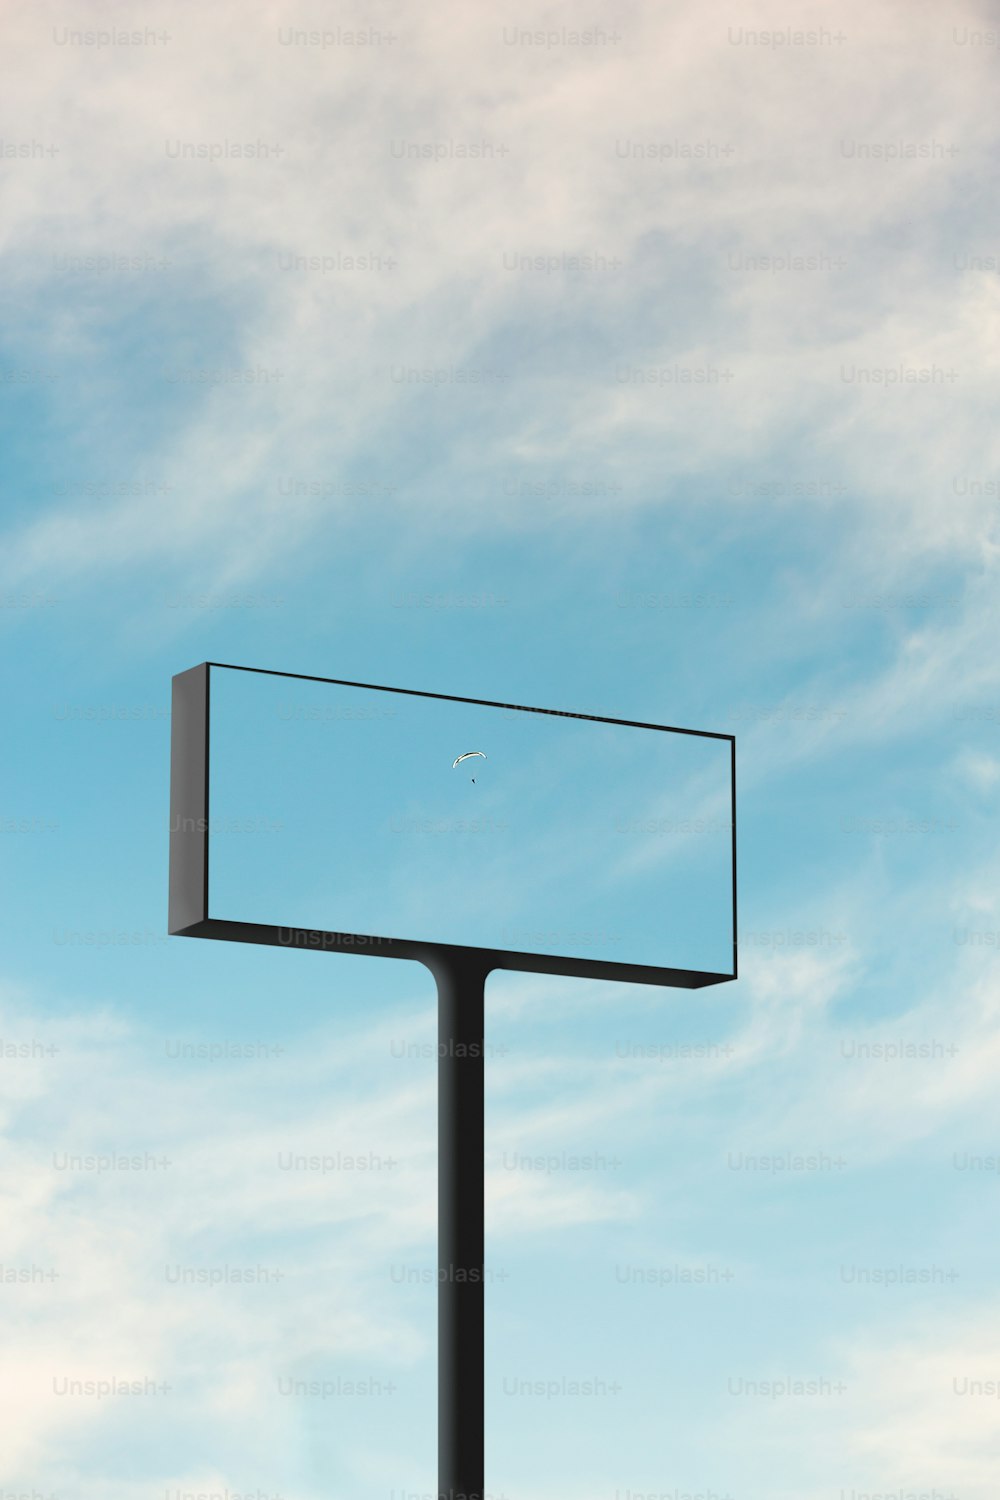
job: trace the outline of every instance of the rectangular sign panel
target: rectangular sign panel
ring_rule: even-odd
[[[496,966],[694,986],[733,977],[735,944],[734,741],[725,735],[207,663],[175,678],[171,826],[171,931],[416,958],[439,944],[487,950]]]

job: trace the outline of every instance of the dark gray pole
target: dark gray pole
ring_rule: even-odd
[[[441,954],[428,962],[438,987],[438,1500],[482,1500],[484,1487],[484,1014],[485,982],[489,969],[481,954]]]

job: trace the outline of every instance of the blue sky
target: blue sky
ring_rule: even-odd
[[[2,336],[4,693],[2,1070],[0,1491],[92,1500],[212,1493],[303,1500],[430,1496],[434,1467],[434,995],[418,966],[165,939],[169,678],[206,658],[736,733],[740,782],[741,980],[700,994],[505,973],[489,981],[487,1488],[509,1500],[790,1500],[993,1499],[1000,1306],[995,1270],[1000,1044],[998,859],[998,223],[994,204],[996,13],[989,6],[886,3],[800,9],[629,5],[585,18],[605,39],[573,41],[580,17],[558,6],[501,18],[484,7],[355,6],[335,24],[369,31],[365,45],[321,37],[330,17],[286,4],[63,11],[45,1],[4,17]],[[62,1394],[66,1382],[138,1381],[136,1395]],[[112,24],[142,41],[86,40]],[[108,1152],[140,1165],[98,1171]],[[289,25],[321,40],[282,43]]]

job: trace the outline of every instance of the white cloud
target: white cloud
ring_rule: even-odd
[[[981,497],[955,498],[952,476],[994,472],[997,439],[980,414],[996,383],[997,278],[953,264],[990,238],[977,218],[921,251],[913,237],[948,214],[994,149],[987,58],[952,44],[951,27],[980,19],[970,4],[946,17],[886,3],[837,11],[844,44],[778,49],[733,43],[748,17],[737,5],[712,14],[629,8],[613,46],[535,49],[504,44],[505,19],[488,12],[381,13],[396,42],[364,51],[280,46],[278,26],[310,23],[281,4],[250,17],[231,6],[151,10],[142,20],[172,33],[168,45],[115,51],[56,45],[50,36],[66,19],[54,1],[5,21],[11,69],[5,130],[58,142],[59,156],[17,164],[4,231],[30,356],[65,371],[54,401],[64,420],[107,435],[85,463],[102,470],[127,464],[166,473],[176,488],[168,506],[144,499],[59,507],[13,528],[5,550],[8,577],[69,576],[158,560],[173,569],[213,553],[204,575],[224,584],[247,579],[363,511],[364,501],[313,495],[291,508],[274,493],[280,474],[339,482],[361,467],[369,480],[403,482],[391,508],[404,515],[414,496],[464,532],[534,522],[538,499],[467,506],[468,482],[514,460],[619,472],[627,450],[629,483],[619,505],[657,505],[688,477],[729,464],[760,465],[807,426],[821,469],[841,469],[853,493],[840,500],[864,537],[893,541],[893,572],[935,548],[977,556],[990,505]],[[126,436],[102,425],[110,410],[127,412],[112,318],[123,305],[151,339],[151,365],[241,364],[285,371],[280,384],[212,387],[174,407],[138,456]],[[390,450],[415,421],[414,388],[385,378],[392,365],[501,368],[508,378],[477,396],[449,386],[420,411],[447,435],[425,486]],[[52,272],[51,255],[166,253],[177,266],[171,277],[107,278],[84,301],[80,279]],[[840,365],[959,367],[955,384],[899,391],[843,383]],[[624,268],[585,279],[503,268],[503,253],[619,255]],[[277,161],[173,161],[166,143],[259,140],[283,146]],[[697,387],[621,384],[615,366],[734,368],[732,383]],[[400,143],[489,140],[509,153],[483,162],[399,161]],[[392,272],[282,272],[279,255],[394,255]],[[730,268],[728,258],[779,253],[844,256],[846,269],[774,273]],[[929,141],[958,154],[903,162],[856,160],[841,144]],[[634,144],[678,144],[712,142],[711,160],[635,159]],[[189,337],[167,341],[150,314],[172,305]],[[762,30],[788,25],[776,0],[754,13]],[[819,6],[796,16],[796,24],[831,28]],[[546,27],[579,21],[566,7],[545,14]]]
[[[992,792],[1000,779],[1000,759],[988,753],[966,750],[959,753],[954,762],[954,771],[961,780],[978,792],[988,794]]]

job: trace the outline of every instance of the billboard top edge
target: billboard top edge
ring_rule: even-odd
[[[583,720],[719,740],[735,744],[735,735],[724,732],[703,730],[572,711],[483,699],[423,690],[324,677],[316,674],[297,673],[230,663],[207,661],[190,670],[198,670],[200,666],[230,671],[238,671],[301,681],[307,681],[433,699]]]

